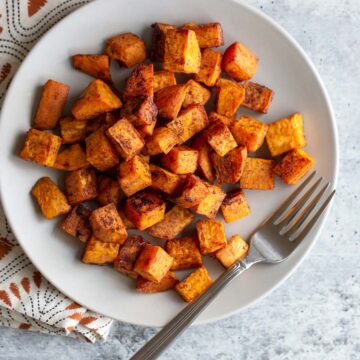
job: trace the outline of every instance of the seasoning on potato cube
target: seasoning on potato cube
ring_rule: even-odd
[[[252,110],[263,113],[267,113],[269,107],[271,103],[273,96],[273,91],[270,89],[264,86],[250,81],[246,81],[243,85],[245,89],[245,98],[242,104],[242,106],[246,107]]]
[[[200,70],[201,60],[201,52],[195,31],[183,29],[170,29],[166,31],[165,41],[164,58],[163,66],[164,70],[167,70],[180,73],[196,73]]]
[[[230,223],[246,216],[250,213],[250,209],[243,192],[240,190],[234,190],[226,195],[226,197],[223,201],[221,207],[221,211],[223,215],[224,219],[226,223]]]
[[[162,165],[167,169],[172,172],[176,174],[183,174],[194,173],[197,168],[198,155],[198,151],[184,145],[180,145],[175,147],[167,154],[162,156],[161,161]]]
[[[199,245],[196,236],[186,237],[174,239],[167,241],[165,245],[165,248],[169,255],[173,257],[173,263],[171,269],[172,271],[182,270],[200,267],[202,264],[202,257],[199,249]]]
[[[119,62],[123,66],[128,68],[140,63],[144,61],[148,56],[145,44],[143,40],[136,35],[132,33],[128,32],[117,35],[111,38],[106,41],[106,52],[109,57]]]
[[[171,256],[167,254],[163,248],[146,243],[143,248],[136,262],[134,267],[134,271],[147,280],[159,283],[169,271],[172,265],[173,260]]]
[[[164,88],[170,86],[175,85],[177,84],[175,76],[173,72],[165,70],[161,70],[154,72],[154,82],[153,89],[154,93]]]
[[[58,153],[56,161],[53,167],[60,170],[72,171],[84,168],[90,165],[87,160],[85,152],[82,147],[78,144],[73,144],[59,153]]]
[[[212,149],[210,147],[207,142],[206,137],[200,134],[193,140],[191,145],[194,149],[198,151],[198,156],[197,171],[205,178],[209,181],[215,181],[215,175],[212,163],[211,156]]]
[[[190,210],[182,208],[181,206],[176,205],[167,212],[162,220],[154,225],[150,227],[146,230],[151,236],[162,239],[167,240],[173,239],[187,226],[191,223],[194,217]]]
[[[216,84],[215,110],[215,111],[221,115],[231,117],[235,115],[238,109],[243,102],[245,97],[245,90],[242,85],[226,79],[220,78]]]
[[[155,293],[167,291],[174,288],[179,282],[177,278],[175,273],[171,271],[169,271],[162,279],[159,283],[154,282],[141,277],[138,278],[136,282],[136,290],[141,293]]]
[[[174,199],[176,203],[185,208],[191,208],[199,203],[203,198],[209,194],[209,190],[203,181],[198,177],[192,174],[187,174],[184,178],[180,187],[180,192],[178,196]]]
[[[298,181],[302,179],[314,165],[314,159],[307,153],[301,149],[295,149],[288,152],[274,168],[275,175],[277,175],[287,184],[295,185]]]
[[[23,147],[19,155],[22,159],[38,163],[38,164],[50,167],[54,165],[62,142],[61,138],[55,135],[42,131],[30,128],[28,131],[24,143]]]
[[[61,116],[68,96],[69,90],[69,86],[65,84],[58,82],[54,80],[48,80],[43,87],[42,93],[35,116],[33,128],[41,130],[46,130],[53,129],[56,127]]]
[[[139,191],[144,189],[152,184],[150,169],[149,165],[141,156],[135,155],[133,158],[120,164],[118,173],[119,177],[119,183],[123,192],[124,192],[126,196],[130,196],[134,194]]]
[[[115,260],[117,256],[119,251],[120,245],[119,243],[114,243],[104,242],[99,240],[93,235],[87,243],[82,259],[83,262],[89,264],[103,265],[106,264],[111,263]]]
[[[223,33],[222,28],[220,23],[212,23],[202,24],[190,23],[186,23],[181,27],[185,29],[193,30],[196,34],[200,48],[207,48],[218,47],[224,45]]]
[[[165,214],[165,204],[159,197],[149,192],[145,191],[134,195],[126,200],[125,211],[126,217],[135,225],[138,230],[144,230],[157,223],[163,219]]]
[[[106,131],[106,133],[109,138],[111,142],[119,153],[125,160],[129,160],[136,155],[140,153],[145,143],[143,139],[131,123],[126,119],[122,118]]]
[[[146,139],[146,150],[149,155],[155,155],[163,153],[168,154],[174,146],[178,144],[178,139],[174,131],[167,127],[159,127],[154,130],[152,135]]]
[[[215,256],[221,263],[225,268],[229,268],[233,265],[238,261],[246,257],[249,249],[249,246],[246,241],[242,239],[239,235],[233,235],[225,247],[219,250],[215,254]]]
[[[103,175],[99,177],[98,182],[98,194],[96,198],[97,202],[102,206],[112,203],[116,205],[118,204],[122,193],[118,181],[109,176]]]
[[[250,158],[248,157],[246,161],[244,170],[240,179],[240,186],[242,189],[265,190],[272,190],[274,187],[274,172],[273,170],[274,166],[274,162],[273,160],[258,158]]]
[[[237,143],[246,147],[249,152],[254,152],[258,150],[262,145],[265,139],[266,134],[268,129],[268,125],[256,119],[246,116],[241,116],[238,120],[233,122],[230,129]]]
[[[153,189],[161,191],[167,194],[173,194],[180,185],[181,183],[181,178],[177,175],[170,172],[156,165],[150,164],[150,169],[152,182],[151,186]]]
[[[154,95],[154,101],[158,109],[158,115],[163,118],[171,120],[177,117],[179,112],[181,108],[187,92],[188,84],[181,84],[165,87],[157,91]]]
[[[304,134],[302,114],[296,113],[276,121],[270,124],[267,132],[266,139],[270,152],[272,156],[277,156],[292,149],[301,148],[305,146],[306,142]]]
[[[71,208],[64,194],[52,180],[48,177],[41,177],[36,183],[33,188],[31,192],[35,198],[43,214],[47,219],[51,219],[55,217],[70,212]]]
[[[86,130],[87,123],[86,122],[81,120],[77,120],[71,117],[66,117],[61,119],[60,120],[60,129],[62,140],[64,144],[75,143],[81,141],[85,139],[87,133]]]
[[[209,219],[207,220],[199,220],[196,224],[196,228],[200,247],[200,251],[202,255],[206,255],[214,252],[226,246],[226,237],[223,222],[213,219]]]
[[[91,200],[97,197],[98,194],[97,189],[97,180],[95,170],[91,168],[87,168],[74,171],[66,174],[64,178],[65,187],[68,200],[71,205],[78,204],[82,202]]]
[[[157,119],[155,118],[153,118],[150,124],[143,125],[139,126],[136,127],[136,129],[142,138],[144,138],[148,137],[152,135],[155,129],[157,123]]]
[[[208,117],[210,124],[211,122],[220,121],[230,129],[232,125],[235,121],[235,118],[222,115],[219,114],[213,111],[211,111]]]
[[[213,281],[210,276],[208,272],[204,266],[201,266],[190,274],[175,287],[177,291],[182,297],[186,301],[191,303],[192,302],[212,285]]]
[[[123,98],[126,100],[134,98],[139,96],[146,97],[152,97],[154,93],[153,89],[154,81],[154,73],[153,64],[141,64],[136,67],[128,78],[126,82],[125,91],[124,89]]]
[[[153,100],[153,97],[146,97],[140,96],[138,97],[129,99],[124,105],[121,111],[121,115],[128,120],[135,126],[141,126],[148,125],[152,124],[157,115],[157,108]]]
[[[209,191],[209,194],[203,198],[200,202],[192,208],[196,213],[203,215],[209,218],[215,218],[218,211],[226,195],[226,193],[222,190],[220,186],[211,184],[205,183]]]
[[[79,70],[97,79],[100,79],[106,82],[110,83],[112,82],[111,78],[110,69],[110,63],[108,55],[102,54],[98,55],[88,54],[78,54],[73,56],[72,57],[72,61],[74,68]]]
[[[228,73],[231,77],[237,81],[249,80],[253,77],[256,71],[257,67],[258,60],[256,56],[247,48],[242,44],[238,42],[235,42],[227,48],[223,56],[222,63],[222,69]]]
[[[71,110],[74,117],[79,120],[87,120],[95,117],[103,113],[115,110],[121,107],[122,103],[120,99],[116,96],[108,85],[101,80],[97,79],[92,81],[84,91],[78,100],[76,101]]]
[[[75,205],[72,209],[61,224],[61,228],[67,233],[72,236],[77,238],[81,241],[85,243],[90,239],[92,233],[91,228],[89,222],[89,218],[91,211],[82,205]]]
[[[182,106],[187,107],[194,104],[200,104],[205,105],[209,100],[211,96],[211,91],[199,83],[191,79],[187,82],[188,86],[188,90],[187,92]]]
[[[211,49],[204,49],[202,52],[200,69],[198,73],[194,77],[195,80],[204,84],[210,87],[214,87],[221,74],[221,69],[222,53],[218,52]]]
[[[150,26],[153,28],[152,43],[151,52],[150,56],[152,61],[157,62],[163,62],[164,60],[165,44],[165,40],[166,34],[169,29],[176,29],[176,27],[168,24],[160,23],[155,23]]]

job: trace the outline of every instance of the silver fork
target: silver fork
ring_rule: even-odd
[[[323,200],[326,191],[330,183],[325,184],[315,196],[316,191],[323,179],[319,179],[293,204],[306,187],[314,177],[316,173],[315,170],[289,197],[255,232],[250,239],[250,248],[246,258],[239,261],[226,271],[201,295],[197,299],[187,306],[132,357],[131,360],[146,360],[155,359],[183,332],[220,292],[229,283],[247,269],[258,262],[275,263],[283,261],[291,254],[314,226],[330,202],[335,193],[335,189]],[[310,216],[317,205],[320,206],[314,215]]]

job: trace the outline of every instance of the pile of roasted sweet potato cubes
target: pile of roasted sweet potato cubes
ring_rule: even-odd
[[[237,234],[227,241],[223,222],[215,218],[220,209],[226,224],[246,216],[251,211],[241,189],[270,190],[274,189],[274,174],[278,175],[286,184],[296,184],[313,165],[314,161],[302,148],[305,144],[302,117],[299,112],[268,124],[249,116],[235,117],[239,108],[245,107],[259,113],[266,113],[271,103],[273,91],[266,87],[250,81],[257,69],[258,59],[247,47],[236,41],[222,54],[212,48],[224,45],[222,29],[220,23],[200,24],[189,23],[179,27],[155,22],[153,26],[153,37],[150,53],[141,37],[131,33],[124,33],[107,40],[105,54],[95,55],[73,55],[72,60],[75,68],[95,78],[72,105],[71,115],[62,118],[64,109],[70,86],[50,79],[45,83],[32,127],[27,134],[20,157],[53,168],[66,171],[64,178],[65,190],[64,194],[50,178],[44,176],[33,186],[32,193],[45,217],[50,219],[63,214],[67,214],[61,226],[64,231],[85,243],[82,262],[101,265],[111,263],[117,271],[135,279],[137,291],[145,293],[164,291],[174,287],[185,300],[191,302],[213,282],[202,262],[202,256],[210,254],[227,268],[246,255],[249,245]],[[109,64],[111,59],[117,61],[123,68],[135,67],[126,82],[125,89],[121,94],[112,82]],[[143,231],[155,238],[164,240],[164,248],[147,242],[138,234],[129,234],[133,228]],[[181,238],[182,231],[195,219],[194,213],[204,216],[196,224],[196,232]],[[248,155],[262,147],[265,140],[273,160]],[[182,281],[178,281],[174,270],[195,269]],[[174,73],[190,74],[184,82],[178,84]],[[236,184],[235,189],[227,193],[221,188],[221,184]],[[98,205],[92,211],[81,203],[93,201]],[[209,102],[214,88],[214,102]]]

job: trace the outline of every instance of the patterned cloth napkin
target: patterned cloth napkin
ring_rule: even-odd
[[[111,328],[112,320],[90,311],[69,299],[50,284],[36,269],[24,253],[12,234],[0,204],[0,325],[41,332],[49,334],[66,335],[87,340],[92,342],[105,340]],[[72,11],[90,1],[68,0],[0,0],[0,102],[4,97],[12,77],[22,61],[35,43],[50,27]]]

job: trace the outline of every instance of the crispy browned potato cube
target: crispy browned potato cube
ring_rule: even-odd
[[[141,277],[138,278],[136,284],[136,290],[141,293],[155,293],[167,291],[174,288],[179,282],[180,281],[176,278],[176,274],[170,271],[162,278],[162,280],[158,283],[154,282]]]
[[[173,194],[181,184],[181,178],[177,175],[170,172],[156,165],[150,164],[150,169],[152,181],[151,187],[156,190],[162,191],[167,194]]]
[[[91,168],[87,168],[74,171],[66,174],[64,180],[68,200],[71,205],[78,204],[85,201],[91,200],[97,197],[97,180],[95,170]]]
[[[229,117],[222,115],[219,114],[213,111],[212,113],[211,111],[208,117],[210,124],[211,122],[220,121],[230,129],[235,120],[235,118],[233,117]]]
[[[185,208],[191,208],[199,203],[205,197],[209,194],[209,190],[203,181],[198,177],[192,174],[186,174],[180,186],[180,190],[179,195],[175,198],[175,202],[181,206]]]
[[[85,139],[87,133],[86,130],[87,123],[86,122],[81,120],[77,120],[72,117],[66,117],[61,119],[60,120],[60,130],[62,139],[64,144],[75,143],[81,141]]]
[[[301,113],[296,113],[281,119],[269,124],[267,135],[266,134],[266,139],[270,152],[272,156],[277,156],[283,153],[293,149],[305,147],[306,143],[303,126],[303,121]]]
[[[159,246],[156,246],[146,243],[143,248],[136,262],[134,267],[134,271],[147,280],[159,283],[169,271],[172,265],[173,260],[171,256],[167,254],[165,250]]]
[[[157,119],[155,118],[153,118],[150,124],[139,126],[136,127],[136,129],[142,138],[145,138],[150,136],[153,135],[157,123]]]
[[[44,130],[53,129],[56,127],[61,116],[68,96],[69,90],[70,89],[68,85],[52,80],[48,80],[43,87],[42,93],[35,116],[34,123],[33,127],[40,130]]]
[[[176,134],[178,138],[180,143],[185,142],[197,133],[205,129],[209,122],[207,116],[204,106],[200,104],[194,104],[196,105],[191,105],[184,109],[177,118],[167,124],[167,127],[173,130]]]
[[[123,192],[129,197],[139,191],[144,189],[152,184],[150,169],[149,164],[141,156],[135,155],[133,158],[120,164],[119,169],[118,175],[119,183]]]
[[[263,113],[267,113],[269,107],[271,103],[273,96],[273,91],[265,86],[249,81],[245,81],[243,85],[245,89],[245,98],[242,105],[252,110]]]
[[[128,32],[117,35],[111,38],[106,41],[106,52],[109,57],[119,62],[123,66],[128,68],[140,63],[144,61],[148,56],[145,44],[143,40],[136,35],[132,33]]]
[[[195,73],[199,72],[201,63],[201,53],[198,41],[195,32],[191,30],[182,29],[178,30],[174,29],[170,29],[166,31],[165,42],[165,46],[163,68],[170,71],[181,73]]]
[[[197,170],[201,175],[209,181],[215,181],[215,174],[212,163],[211,156],[212,151],[210,147],[207,142],[206,138],[203,134],[199,134],[192,142],[191,147],[198,151],[198,157]]]
[[[171,120],[177,117],[179,112],[181,108],[187,92],[187,84],[179,84],[181,85],[176,85],[165,87],[157,91],[154,96],[154,101],[158,109],[158,116]]]
[[[136,67],[131,74],[127,80],[124,92],[123,97],[126,100],[136,97],[140,96],[145,97],[153,97],[154,91],[153,92],[154,78],[154,73],[153,64],[141,64]]]
[[[143,191],[145,192],[138,193],[132,196],[126,200],[125,211],[126,217],[135,225],[138,230],[144,230],[149,227],[159,222],[164,218],[166,205],[160,198],[153,194],[149,192]]]
[[[90,264],[105,265],[103,264],[113,263],[117,256],[119,251],[120,245],[119,243],[114,243],[104,242],[99,240],[93,235],[87,243],[82,259],[84,263]]]
[[[61,224],[61,228],[67,233],[72,236],[77,238],[81,241],[85,243],[90,239],[92,233],[91,228],[89,222],[89,218],[91,211],[82,205],[75,205],[72,209]]]
[[[97,79],[100,79],[106,82],[111,83],[110,65],[109,56],[104,54],[95,55],[93,54],[79,54],[72,56],[72,61],[74,68],[79,70]]]
[[[238,42],[235,42],[227,48],[223,56],[222,63],[222,69],[228,73],[231,77],[237,81],[249,80],[253,77],[256,71],[258,60],[256,56],[247,48],[242,44]]]
[[[175,287],[177,291],[182,297],[186,301],[191,303],[192,302],[212,285],[213,282],[208,272],[204,266],[201,266],[190,274]]]
[[[224,267],[229,268],[233,265],[238,261],[246,257],[249,247],[246,241],[242,239],[239,235],[233,235],[225,247],[219,250],[215,253],[215,257],[219,260]]]
[[[154,93],[164,88],[170,86],[175,85],[177,84],[175,76],[173,72],[165,70],[162,70],[154,72],[154,84],[153,89]]]
[[[274,162],[273,160],[258,158],[250,158],[248,157],[246,161],[244,170],[240,179],[240,186],[242,189],[265,190],[272,190],[274,187],[274,172],[273,170],[274,166]]]
[[[153,97],[144,97],[140,96],[135,98],[132,98],[125,103],[121,111],[121,115],[128,120],[135,126],[141,126],[148,125],[152,124],[157,115],[158,111],[156,106],[153,100]]]
[[[169,240],[174,238],[187,226],[191,223],[194,217],[190,210],[182,208],[181,206],[176,205],[167,212],[162,220],[154,225],[150,227],[146,230],[151,236],[165,240]]]
[[[58,154],[56,161],[54,165],[54,168],[61,170],[73,171],[87,167],[89,164],[86,158],[86,154],[82,147],[78,144],[73,144],[59,153]]]
[[[100,171],[105,171],[112,168],[119,163],[119,157],[117,152],[110,142],[105,133],[105,128],[102,127],[97,130],[91,134],[85,139],[86,145],[86,157],[89,163],[93,166]]]
[[[125,160],[129,160],[136,155],[140,153],[145,143],[143,139],[138,132],[130,122],[126,119],[122,118],[106,131],[107,135],[116,149]]]
[[[238,120],[233,122],[230,129],[237,143],[246,147],[249,152],[254,152],[258,150],[262,145],[265,139],[266,134],[268,129],[268,125],[256,119],[246,116],[241,116]]]
[[[95,117],[103,113],[112,111],[117,109],[121,107],[122,103],[120,99],[116,96],[109,86],[101,80],[97,79],[92,81],[84,91],[78,100],[76,101],[71,110],[74,117],[79,120],[87,120]]]
[[[221,211],[223,215],[224,219],[226,223],[230,223],[246,216],[250,213],[250,209],[243,192],[240,190],[235,190],[229,193],[228,193],[221,206]]]
[[[209,100],[211,96],[211,91],[199,83],[191,79],[187,82],[188,86],[188,90],[183,103],[183,107],[187,107],[194,104],[200,104],[205,105]]]
[[[98,194],[96,199],[98,203],[102,206],[112,203],[116,205],[118,204],[122,193],[118,181],[108,176],[103,175],[99,177],[98,182]]]
[[[210,87],[214,87],[221,74],[221,69],[222,53],[218,52],[211,49],[204,49],[202,52],[200,69],[198,73],[194,77],[195,81],[201,82]]]
[[[176,135],[173,130],[167,127],[159,127],[154,130],[152,135],[146,139],[146,150],[147,154],[151,155],[155,155],[163,153],[165,154],[169,153],[174,146],[178,144],[178,140]]]
[[[209,194],[201,200],[199,204],[195,205],[192,209],[197,213],[205,216],[209,218],[215,218],[218,211],[226,195],[226,193],[222,190],[220,186],[206,183],[205,184],[209,190]]]
[[[221,115],[231,117],[235,115],[238,109],[243,102],[245,97],[245,90],[243,86],[230,80],[220,78],[217,82],[216,85],[215,110],[215,111]]]
[[[41,177],[36,183],[33,188],[31,192],[35,198],[43,214],[47,219],[51,219],[55,217],[70,212],[71,208],[64,194],[57,186],[49,177]]]
[[[22,159],[38,163],[38,164],[50,167],[54,165],[62,142],[61,138],[55,135],[42,131],[30,128],[27,134],[24,143],[23,147],[19,155]]]
[[[199,247],[198,241],[196,235],[191,237],[186,237],[174,239],[167,241],[165,245],[165,248],[169,255],[173,257],[174,260],[172,265],[171,270],[175,271],[188,269],[200,267],[202,264],[202,257],[200,252]]]
[[[223,33],[222,28],[220,23],[213,23],[201,24],[191,23],[187,23],[182,26],[182,28],[194,31],[196,35],[200,48],[207,48],[218,47],[224,45]]]
[[[247,156],[247,151],[244,146],[240,146],[232,150],[222,157],[215,153],[212,153],[212,161],[215,171],[215,175],[218,182],[222,184],[227,183],[235,183],[239,181],[244,170],[246,162]]]
[[[175,147],[167,154],[162,156],[161,161],[162,165],[167,169],[172,172],[176,174],[183,174],[194,173],[197,168],[198,155],[198,151],[184,145],[180,145]]]
[[[315,162],[313,158],[307,153],[301,149],[295,149],[288,152],[274,168],[275,175],[277,175],[287,184],[295,185],[296,183],[304,177],[313,166]]]
[[[166,32],[170,29],[176,29],[176,27],[168,24],[160,23],[155,23],[150,26],[153,28],[152,43],[151,52],[150,56],[152,61],[157,62],[164,62],[165,42]]]
[[[202,255],[206,255],[214,252],[226,246],[226,237],[223,223],[221,221],[213,219],[209,219],[205,220],[199,220],[196,224],[196,228],[200,247],[200,251]]]
[[[127,233],[124,225],[115,205],[112,203],[104,206],[93,210],[89,218],[90,224],[92,228],[94,236],[99,240],[105,242],[109,242],[123,244],[127,237]]]

